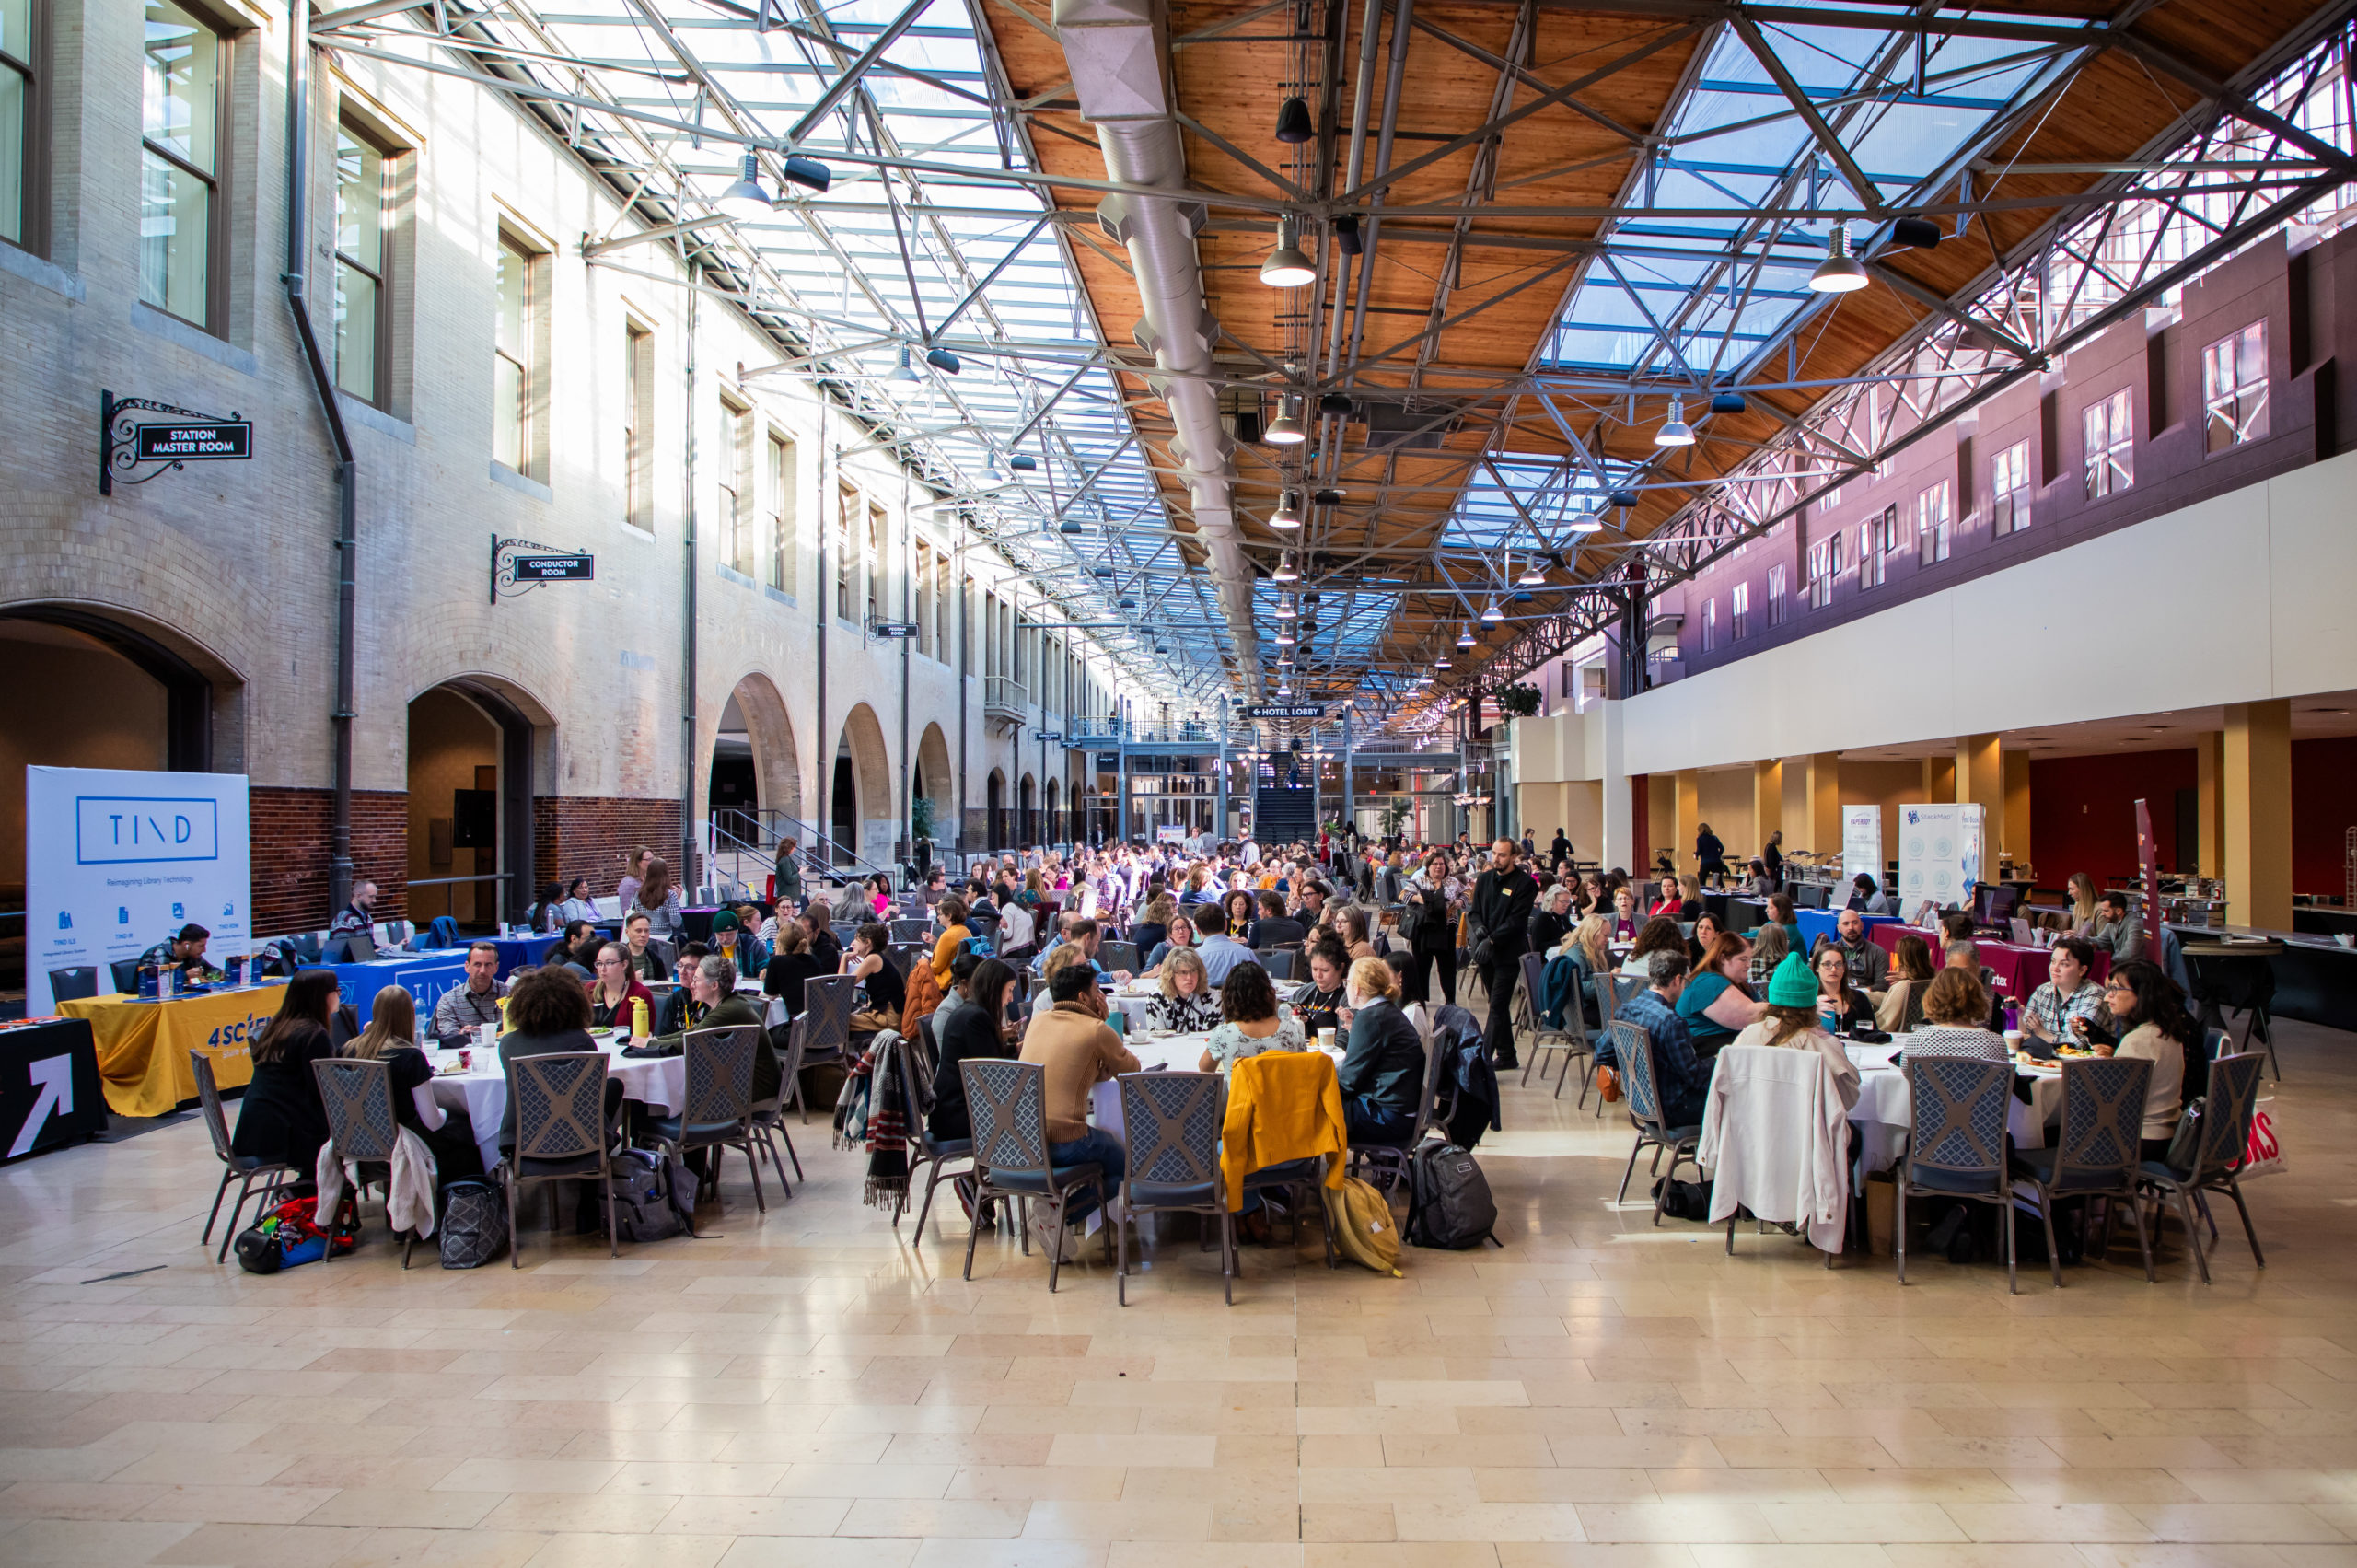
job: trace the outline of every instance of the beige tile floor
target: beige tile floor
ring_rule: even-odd
[[[2253,1186],[2271,1268],[2257,1271],[2232,1224],[2206,1289],[2174,1242],[2157,1287],[2125,1260],[2071,1271],[2058,1294],[2033,1270],[2009,1298],[2001,1268],[1922,1260],[1903,1290],[1883,1257],[1826,1272],[1790,1238],[1708,1234],[1608,1202],[1630,1138],[1533,1089],[1510,1092],[1507,1132],[1483,1146],[1506,1248],[1460,1255],[1410,1251],[1404,1280],[1251,1249],[1231,1309],[1208,1255],[1166,1244],[1121,1311],[1102,1263],[1067,1269],[1060,1295],[1007,1237],[984,1237],[971,1283],[960,1280],[961,1219],[916,1247],[859,1202],[863,1161],[802,1137],[809,1184],[759,1219],[737,1168],[717,1235],[625,1250],[528,1230],[525,1271],[403,1272],[377,1226],[357,1258],[264,1279],[214,1266],[197,1237],[217,1168],[195,1121],[0,1168],[0,1563],[304,1564],[779,1565],[783,1568],[1566,1568],[1572,1564],[2105,1568],[2357,1563],[2357,1039],[2287,1026],[2282,1115],[2294,1171]]]

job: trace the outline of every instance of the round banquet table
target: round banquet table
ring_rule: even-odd
[[[458,1051],[433,1050],[425,1052],[436,1070],[432,1087],[436,1103],[447,1109],[465,1109],[474,1131],[486,1172],[494,1168],[502,1158],[498,1144],[508,1097],[507,1083],[495,1048],[471,1048],[472,1070],[457,1073]],[[610,1038],[600,1038],[600,1048],[608,1057],[610,1075],[621,1083],[623,1097],[666,1113],[685,1105],[684,1056],[631,1059],[619,1055],[621,1047]]]
[[[1910,1036],[1896,1033],[1887,1044],[1845,1043],[1845,1051],[1861,1074],[1860,1098],[1849,1116],[1861,1151],[1856,1169],[1860,1184],[1868,1173],[1890,1169],[1911,1128],[1911,1090],[1905,1072],[1893,1064]],[[2015,1063],[2016,1078],[2028,1080],[2031,1098],[2026,1106],[2016,1095],[2008,1101],[2008,1131],[2016,1148],[2045,1147],[2045,1127],[2060,1114],[2062,1091],[2061,1068],[2027,1068]]]

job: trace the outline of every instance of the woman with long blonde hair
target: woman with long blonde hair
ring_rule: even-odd
[[[2072,935],[2091,936],[2094,933],[2097,917],[2096,889],[2091,877],[2085,872],[2076,872],[2068,877],[2066,886],[2072,904]]]

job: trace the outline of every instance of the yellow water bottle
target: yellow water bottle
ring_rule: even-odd
[[[633,1003],[632,1035],[633,1039],[644,1039],[650,1034],[648,1006],[644,998],[633,998]]]

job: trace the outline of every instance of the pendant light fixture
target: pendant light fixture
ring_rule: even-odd
[[[928,365],[951,376],[958,376],[962,368],[962,361],[953,351],[941,347],[932,347],[925,352],[924,358]]]
[[[1309,109],[1305,99],[1298,96],[1285,98],[1281,106],[1274,133],[1274,140],[1288,145],[1298,145],[1309,142],[1316,134]]]
[[[1528,562],[1520,576],[1516,579],[1517,585],[1525,587],[1542,586],[1546,581],[1543,560],[1535,554]]]
[[[1300,445],[1306,441],[1306,433],[1300,418],[1295,400],[1289,396],[1281,400],[1279,416],[1267,426],[1263,436],[1264,442],[1271,445],[1286,446]]]
[[[1573,517],[1568,523],[1569,531],[1574,535],[1587,535],[1601,531],[1604,526],[1592,501],[1580,512]]]
[[[1461,649],[1471,649],[1475,645],[1475,639],[1469,628],[1469,623],[1460,623],[1460,634],[1457,640],[1457,646]]]
[[[1666,447],[1691,446],[1694,441],[1693,432],[1683,419],[1683,397],[1672,397],[1669,419],[1656,430],[1654,439],[1655,446]]]
[[[1281,647],[1289,647],[1295,645],[1295,638],[1291,629],[1281,624],[1276,632],[1275,642]]]
[[[1480,619],[1486,623],[1494,623],[1503,620],[1503,611],[1496,598],[1492,596],[1489,600]]]
[[[1816,292],[1839,294],[1853,292],[1866,287],[1869,280],[1862,265],[1851,253],[1847,222],[1835,222],[1828,241],[1828,255],[1812,274],[1808,285]]]
[[[888,382],[899,384],[917,383],[921,379],[913,367],[911,345],[904,343],[899,347],[895,367],[887,377]]]
[[[1447,669],[1453,667],[1445,649],[1434,658],[1434,669]]]
[[[769,216],[773,210],[773,202],[760,182],[758,155],[749,152],[744,155],[738,178],[717,195],[716,205],[727,215],[741,221]]]
[[[1303,522],[1297,492],[1286,490],[1281,492],[1279,502],[1276,509],[1270,518],[1270,526],[1274,529],[1292,530],[1300,528]]]
[[[1291,619],[1298,613],[1294,601],[1290,597],[1281,597],[1278,601],[1275,613],[1280,619]]]
[[[1279,288],[1303,287],[1316,280],[1316,269],[1297,244],[1295,221],[1290,215],[1280,220],[1278,245],[1261,267],[1259,276],[1264,285]]]
[[[1273,580],[1280,582],[1291,582],[1298,580],[1298,575],[1294,566],[1289,553],[1281,556],[1278,565],[1273,575]]]

